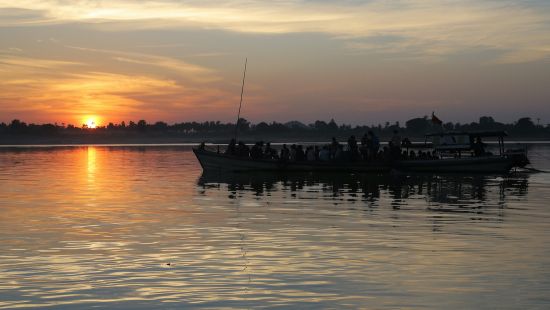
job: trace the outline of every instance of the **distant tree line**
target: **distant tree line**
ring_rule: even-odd
[[[286,138],[290,137],[327,139],[332,136],[343,137],[354,135],[359,137],[370,130],[381,137],[390,137],[394,130],[399,130],[403,136],[414,138],[421,138],[426,132],[449,131],[506,131],[510,136],[515,137],[539,139],[550,139],[550,123],[545,126],[535,123],[530,117],[524,117],[511,124],[496,122],[491,116],[481,116],[478,121],[464,124],[451,122],[439,124],[434,124],[428,116],[409,119],[403,126],[398,122],[373,125],[357,125],[339,124],[333,120],[327,121],[318,120],[310,124],[305,124],[298,121],[291,121],[286,123],[272,122],[261,122],[253,124],[245,119],[239,119],[238,134],[242,139],[264,137],[277,137]],[[148,123],[144,120],[117,123],[112,123],[92,129],[84,125],[80,127],[62,124],[29,124],[16,119],[7,124],[0,122],[0,137],[35,136],[40,137],[59,136],[153,136],[194,137],[216,137],[220,138],[233,136],[235,129],[235,123],[223,123],[219,121],[193,122],[186,122],[170,124],[161,121],[153,123]]]

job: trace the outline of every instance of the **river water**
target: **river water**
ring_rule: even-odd
[[[79,309],[97,308],[110,309],[266,308],[349,309],[363,308],[380,309],[410,308],[453,309],[550,309],[550,173],[519,172],[508,175],[374,175],[258,174],[204,174],[188,146],[80,146],[59,147],[0,148],[0,309],[34,308]],[[530,145],[530,158],[537,169],[550,170],[550,144]]]

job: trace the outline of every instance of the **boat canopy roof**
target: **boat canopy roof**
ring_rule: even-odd
[[[426,137],[441,136],[464,136],[466,135],[472,137],[504,137],[508,134],[504,131],[469,131],[471,132],[465,131],[450,131],[448,132],[429,133],[425,135]]]

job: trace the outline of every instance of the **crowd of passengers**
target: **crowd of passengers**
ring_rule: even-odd
[[[412,144],[408,138],[402,139],[397,130],[393,135],[387,146],[381,148],[379,139],[371,130],[361,138],[359,143],[353,135],[347,140],[347,145],[343,145],[333,137],[331,143],[323,146],[304,146],[297,144],[288,145],[284,143],[279,151],[272,147],[270,143],[257,142],[251,148],[241,141],[237,143],[235,139],[231,140],[224,154],[242,157],[249,157],[253,159],[267,159],[283,161],[372,161],[421,159],[430,160],[439,158],[435,151],[431,152],[415,151],[406,151]]]

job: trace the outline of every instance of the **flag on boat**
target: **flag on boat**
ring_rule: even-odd
[[[432,123],[435,125],[442,125],[443,123],[437,116],[436,117],[433,111],[432,113]]]

